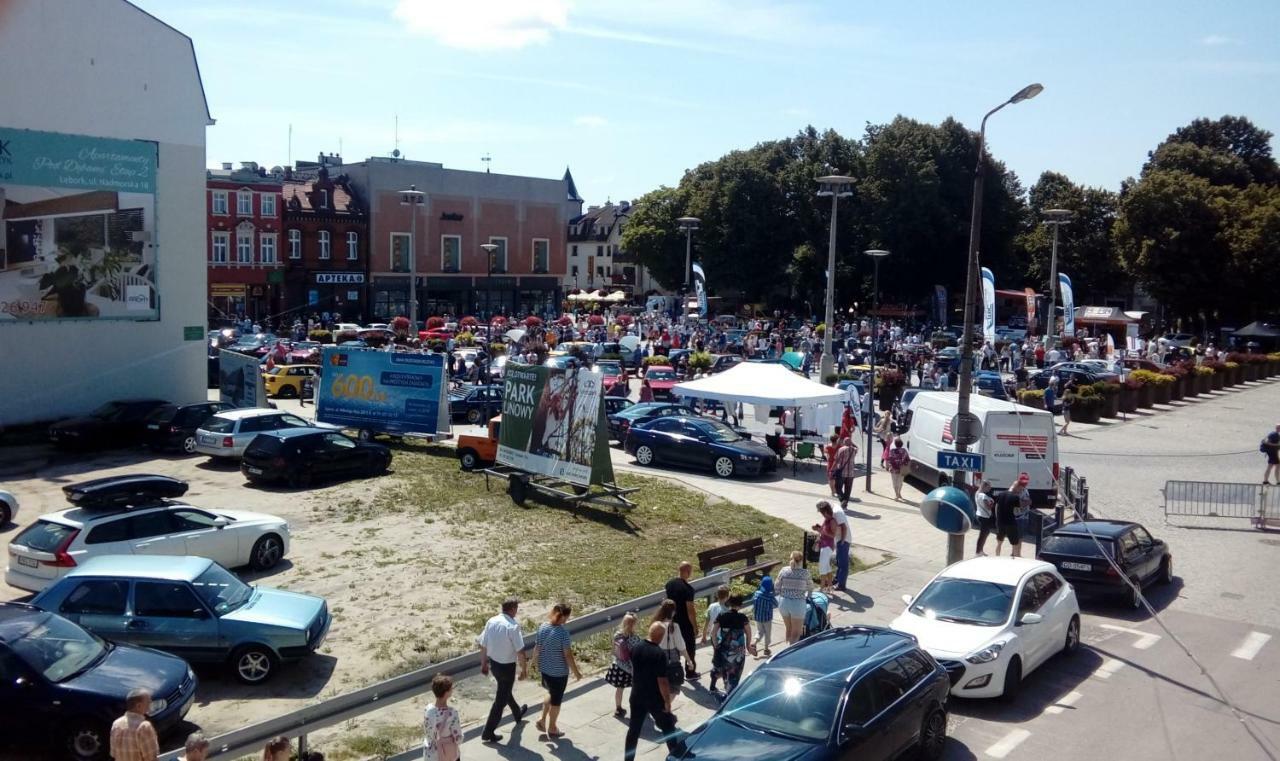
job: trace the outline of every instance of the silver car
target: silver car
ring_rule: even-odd
[[[227,458],[236,459],[241,458],[245,449],[259,433],[284,429],[313,427],[311,422],[295,415],[274,409],[253,408],[233,410],[219,413],[206,420],[196,432],[196,452],[215,458]]]

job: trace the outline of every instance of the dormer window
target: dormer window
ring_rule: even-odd
[[[319,190],[318,193],[319,203],[318,208],[325,209],[329,208],[329,198],[327,190]]]

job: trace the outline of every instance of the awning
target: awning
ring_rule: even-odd
[[[780,364],[743,362],[724,372],[700,379],[674,385],[674,395],[731,402],[790,407],[805,407],[842,402],[846,395],[839,389],[821,384],[800,376]]]
[[[1135,321],[1127,316],[1121,308],[1113,307],[1084,306],[1076,308],[1075,319],[1077,323],[1118,325],[1126,325]]]
[[[243,298],[247,287],[243,284],[210,284],[210,297],[226,297]]]
[[[1265,323],[1260,321],[1256,321],[1232,333],[1233,337],[1275,339],[1280,338],[1280,325],[1276,325]]]

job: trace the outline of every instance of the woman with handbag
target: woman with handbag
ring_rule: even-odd
[[[424,718],[425,734],[423,761],[458,761],[460,757],[460,747],[463,737],[458,711],[447,704],[454,686],[452,677],[442,674],[438,674],[433,678],[431,687],[436,699],[434,703],[426,709]]]
[[[668,662],[667,669],[668,682],[673,691],[677,690],[685,681],[685,670],[681,664],[681,657],[687,653],[687,647],[679,627],[673,623],[676,604],[674,600],[665,599],[661,604],[651,623],[663,623],[666,627],[666,633],[659,646],[663,650]],[[692,671],[692,663],[688,668]]]

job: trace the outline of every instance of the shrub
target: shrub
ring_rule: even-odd
[[[356,331],[348,330],[337,332],[333,339],[335,343],[340,344],[345,342],[358,340],[358,335]]]
[[[1172,376],[1143,369],[1137,369],[1128,374],[1128,378],[1140,385],[1164,385],[1172,382],[1176,379]]]
[[[456,345],[465,346],[472,346],[474,343],[474,334],[469,331],[465,331],[458,334],[455,338]]]
[[[656,366],[669,365],[670,361],[668,357],[664,355],[655,355],[653,356],[648,356],[643,358],[642,365],[646,367],[651,366]]]
[[[1072,412],[1091,412],[1095,410],[1100,410],[1106,403],[1103,397],[1099,395],[1093,389],[1092,384],[1079,388],[1073,398],[1072,407]]]
[[[1195,375],[1203,377],[1206,376],[1212,376],[1214,373],[1214,369],[1206,366],[1200,366],[1193,368],[1193,370]]]
[[[505,354],[507,348],[504,343],[496,342],[488,344],[488,351],[490,355],[495,356]]]
[[[835,386],[840,378],[839,374],[833,373],[826,376],[821,380],[823,384],[831,386]]]
[[[1275,361],[1280,362],[1280,352],[1273,352],[1266,355],[1267,359],[1270,361]]]
[[[473,327],[478,325],[479,321],[473,316],[465,316],[459,321],[459,325],[463,327]]]
[[[820,323],[814,327],[814,334],[820,336],[824,334],[826,329],[825,323]]]
[[[1226,372],[1228,366],[1224,362],[1216,360],[1205,360],[1200,367],[1205,368],[1209,368],[1212,372],[1217,373]]]
[[[446,344],[445,341],[438,339],[433,339],[428,344],[428,348],[432,351],[437,352],[441,352],[445,351]]]
[[[333,343],[333,335],[329,330],[316,329],[311,331],[307,334],[309,340],[318,342],[322,344],[329,344]]]
[[[1234,370],[1240,367],[1240,363],[1232,361],[1225,362],[1225,369],[1229,371]]]
[[[711,353],[706,352],[692,352],[688,357],[688,366],[690,370],[704,370],[710,368],[713,362]]]
[[[1119,394],[1121,388],[1120,384],[1116,382],[1098,381],[1090,386],[1096,394],[1102,397],[1111,397]]]
[[[408,318],[403,316],[398,316],[392,320],[390,325],[392,330],[397,333],[407,333],[410,327]],[[443,327],[443,318],[429,318],[426,325],[429,330],[432,326],[432,320],[440,320],[439,327]]]
[[[608,360],[616,360],[620,361],[623,360],[623,355],[619,353],[613,352],[601,354],[597,359]]]
[[[1026,406],[1037,406],[1043,408],[1044,404],[1044,390],[1034,390],[1026,389],[1018,392],[1018,402]]]

